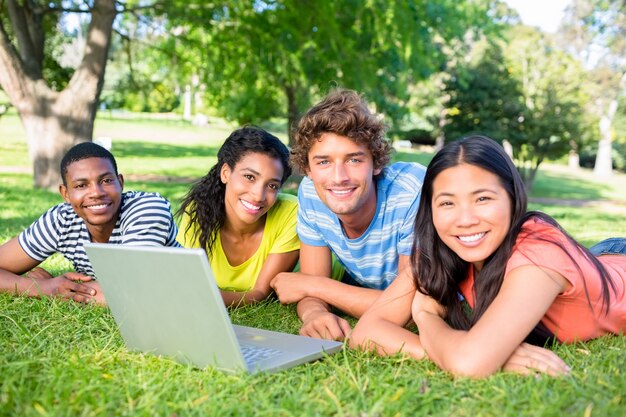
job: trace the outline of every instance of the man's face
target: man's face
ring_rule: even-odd
[[[59,191],[65,200],[86,223],[89,230],[93,236],[95,230],[108,230],[112,231],[116,223],[121,203],[123,186],[123,177],[116,174],[111,162],[105,158],[91,157],[68,164],[65,179],[67,185],[61,185]]]
[[[313,182],[317,193],[323,203],[342,220],[352,218],[353,215],[364,216],[368,224],[375,212],[376,204],[376,191],[373,177],[380,173],[381,169],[374,169],[372,153],[364,146],[358,144],[347,137],[328,132],[322,134],[319,140],[315,142],[308,153],[308,166],[307,174]]]

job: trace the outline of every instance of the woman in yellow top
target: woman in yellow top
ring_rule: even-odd
[[[279,139],[259,127],[243,127],[231,133],[218,152],[218,161],[205,176],[195,184],[184,198],[177,214],[181,221],[177,240],[185,247],[199,247],[205,249],[226,306],[252,303],[265,299],[270,293],[270,282],[279,272],[292,271],[298,260],[300,243],[296,232],[297,200],[294,196],[279,193],[281,186],[291,173],[288,149]]]

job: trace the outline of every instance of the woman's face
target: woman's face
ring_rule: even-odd
[[[284,169],[280,160],[261,153],[249,153],[240,158],[232,170],[227,164],[222,165],[220,173],[221,179],[225,186],[225,207],[228,220],[235,225],[248,226],[260,221],[270,208],[275,204],[281,185],[281,181]]]
[[[462,259],[473,264],[477,271],[481,270],[485,260],[500,246],[510,229],[512,204],[510,197],[495,174],[476,166],[468,164],[461,164],[443,171],[434,179],[432,201],[433,223],[438,235],[443,242]]]

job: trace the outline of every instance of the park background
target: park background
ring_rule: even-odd
[[[175,209],[193,181],[206,173],[215,160],[217,149],[231,130],[244,123],[260,124],[289,143],[290,127],[304,110],[336,85],[361,91],[387,123],[397,150],[393,159],[427,163],[440,143],[479,131],[507,143],[532,195],[531,208],[547,211],[586,246],[613,235],[626,235],[626,177],[623,173],[626,143],[624,2],[603,0],[572,0],[554,34],[521,24],[517,13],[501,1],[344,1],[152,2],[95,0],[86,2],[1,1],[0,7],[0,241],[7,241],[58,201],[58,158],[76,141],[93,139],[109,143],[127,180],[126,188],[157,191],[171,200]],[[385,358],[350,350],[276,375],[227,375],[210,369],[200,370],[126,350],[109,312],[101,307],[1,295],[0,300],[0,415],[336,415],[359,416],[394,415],[624,415],[626,386],[626,338],[614,337],[554,348],[574,369],[570,378],[528,377],[500,374],[481,381],[451,377],[428,362],[415,362],[400,356]],[[294,309],[273,301],[231,311],[235,323],[296,333],[300,325]],[[53,271],[67,270],[68,263],[56,256],[44,265]],[[297,176],[288,183],[285,191],[295,193]]]

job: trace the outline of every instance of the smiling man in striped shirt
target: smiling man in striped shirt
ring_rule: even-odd
[[[300,273],[281,273],[270,283],[282,303],[298,303],[297,312],[303,323],[300,333],[312,337],[340,340],[346,337],[351,329],[348,322],[332,312],[332,307],[359,318],[408,263],[413,241],[413,224],[418,205],[425,168],[419,164],[399,162],[389,165],[391,145],[384,137],[384,124],[368,110],[367,104],[356,92],[348,90],[336,90],[307,112],[300,121],[294,135],[296,142],[292,152],[292,164],[307,176],[302,180],[298,193],[299,204],[297,230],[301,242],[300,259]],[[332,255],[344,266],[345,272],[341,281],[331,279]]]
[[[180,246],[176,241],[177,229],[170,210],[170,203],[157,193],[137,192],[123,192],[124,178],[118,173],[115,159],[108,150],[92,142],[86,142],[73,146],[62,159],[60,168],[63,182],[58,188],[65,202],[51,208],[19,235],[0,246],[0,290],[28,296],[57,296],[85,303],[93,301],[106,304],[83,246],[85,242],[157,246]],[[37,266],[55,253],[60,253],[72,263],[74,270],[55,277]]]

